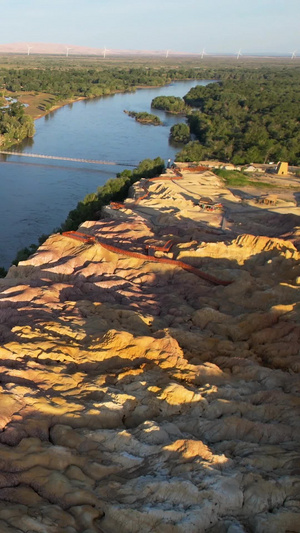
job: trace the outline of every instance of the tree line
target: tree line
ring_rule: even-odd
[[[52,68],[0,69],[0,88],[13,92],[30,91],[41,93],[47,93],[54,95],[60,99],[65,99],[79,97],[95,97],[114,93],[120,91],[134,91],[137,87],[146,86],[160,86],[169,83],[174,80],[191,79],[198,79],[201,71],[196,68],[185,69],[185,68],[174,69],[160,68],[108,68],[86,69],[62,68]]]

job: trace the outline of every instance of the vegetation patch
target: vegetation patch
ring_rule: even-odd
[[[65,104],[71,101],[69,100],[62,101],[56,96],[52,95],[48,93],[30,92],[18,92],[16,97],[20,103],[26,104],[26,108],[25,113],[35,119],[39,118],[58,106]]]
[[[248,178],[250,177],[243,172],[239,171],[233,171],[222,169],[214,169],[213,172],[223,180],[227,187],[232,187],[239,186],[244,187],[248,186],[259,188],[273,188],[276,186],[267,182],[255,181]]]
[[[176,142],[185,144],[189,142],[191,137],[190,133],[190,129],[188,125],[184,123],[180,123],[172,126],[170,130],[170,138],[174,141]]]
[[[175,160],[179,162],[198,162],[206,159],[210,159],[204,146],[200,142],[196,141],[190,141],[181,151],[176,154]]]
[[[169,113],[176,114],[184,114],[188,112],[189,108],[185,103],[183,99],[179,97],[171,96],[160,96],[153,99],[151,103],[151,107],[157,109],[163,110]]]
[[[35,132],[33,119],[25,114],[24,106],[18,102],[14,102],[7,107],[0,110],[0,147],[3,149],[7,148],[14,144],[19,142],[28,137],[33,137]]]
[[[134,171],[126,170],[118,174],[116,178],[108,180],[105,184],[97,189],[97,192],[89,194],[82,201],[78,203],[76,208],[70,212],[66,220],[61,226],[60,231],[69,231],[76,230],[80,224],[87,220],[98,220],[101,216],[101,210],[103,206],[107,205],[112,201],[118,202],[122,201],[128,196],[128,192],[131,185],[142,178],[150,179],[161,174],[165,168],[163,159],[159,157],[153,160],[149,159],[144,159]]]
[[[5,268],[1,267],[0,268],[0,278],[4,278],[7,274],[7,270]]]
[[[136,121],[143,124],[156,125],[162,125],[162,122],[158,116],[147,112],[137,112],[124,110],[124,112],[130,116],[130,117],[135,118]]]

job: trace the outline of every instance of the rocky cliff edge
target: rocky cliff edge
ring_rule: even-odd
[[[184,533],[299,532],[300,459],[299,448],[299,291],[300,277],[299,254],[294,242],[280,236],[280,227],[295,233],[295,222],[267,209],[247,206],[210,172],[182,172],[181,180],[170,171],[159,179],[137,183],[125,203],[105,207],[101,220],[85,222],[79,229],[80,235],[52,235],[29,260],[11,268],[6,278],[0,281],[1,384],[0,389],[0,532],[87,533],[141,533]],[[210,210],[200,203],[204,196],[221,205]]]

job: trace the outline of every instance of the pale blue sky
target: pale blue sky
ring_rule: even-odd
[[[204,47],[208,53],[233,53],[241,49],[243,53],[285,54],[297,50],[300,55],[299,25],[300,19],[300,0],[112,0],[0,0],[0,44],[19,42],[37,42],[71,44],[101,48],[105,46],[110,49],[153,50],[171,50],[181,52],[200,53]]]

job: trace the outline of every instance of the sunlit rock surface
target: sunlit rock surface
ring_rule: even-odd
[[[58,234],[51,236],[31,259],[11,268],[6,278],[0,281],[0,362],[1,366],[0,405],[0,532],[115,533],[185,533],[300,532],[299,368],[299,295],[300,277],[299,254],[294,243],[281,237],[282,214],[260,209],[256,219],[266,231],[249,232],[255,208],[242,208],[240,198],[225,188],[212,173],[185,173],[180,181],[171,181],[172,174],[136,186],[122,208],[105,207],[103,220],[85,222],[79,230],[97,238],[95,244],[87,244]],[[174,240],[170,251],[153,251],[153,256],[182,261],[231,284],[214,285],[178,266],[147,259],[147,246]],[[204,212],[198,206],[201,195],[209,195],[226,207],[224,211]],[[102,244],[116,247],[119,252],[106,248]],[[134,258],[131,251],[142,255]]]

